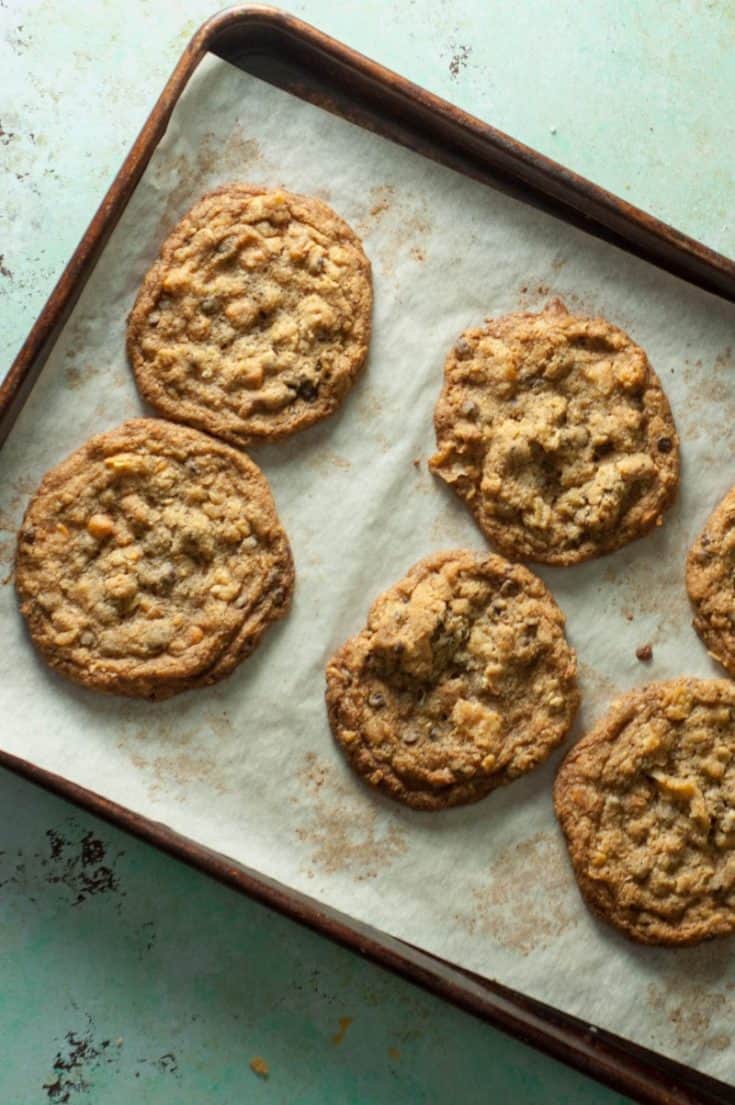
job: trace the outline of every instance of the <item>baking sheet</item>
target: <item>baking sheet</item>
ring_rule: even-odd
[[[260,82],[216,58],[205,59],[177,106],[168,129],[4,449],[0,495],[1,554],[10,571],[16,526],[41,474],[90,435],[143,412],[124,357],[124,318],[163,237],[204,189],[235,178],[322,196],[362,234],[375,278],[374,336],[368,366],[338,415],[284,443],[251,450],[269,479],[296,558],[297,592],[290,617],[270,630],[254,656],[223,684],[154,705],[101,696],[58,679],[35,657],[17,612],[11,583],[0,589],[0,724],[3,748],[91,789],[365,923],[725,1080],[735,1078],[731,1025],[735,1017],[735,940],[676,951],[636,947],[589,916],[575,887],[552,811],[551,784],[561,753],[539,770],[473,806],[431,815],[406,810],[368,791],[352,774],[331,742],[323,704],[323,666],[332,649],[362,626],[369,602],[422,555],[451,546],[487,547],[458,500],[425,469],[434,443],[431,417],[446,350],[459,331],[491,313],[537,307],[556,294],[581,313],[604,314],[644,345],[668,392],[683,441],[682,494],[660,531],[611,556],[574,568],[540,570],[568,617],[568,632],[580,659],[583,706],[575,736],[601,713],[618,690],[679,673],[719,675],[691,628],[683,577],[685,549],[714,504],[735,480],[735,308],[552,219]],[[636,661],[635,648],[653,645],[653,663]]]

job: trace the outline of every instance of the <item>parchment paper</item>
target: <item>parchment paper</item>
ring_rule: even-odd
[[[21,512],[44,471],[91,435],[143,411],[124,357],[124,321],[138,285],[166,233],[204,189],[233,178],[322,195],[359,231],[375,267],[374,335],[368,367],[338,415],[285,443],[252,450],[271,483],[295,555],[298,588],[292,614],[269,632],[254,656],[223,684],[155,705],[102,696],[61,681],[36,658],[16,611],[12,583],[0,589],[0,723],[3,747],[96,791],[370,925],[726,1080],[735,1080],[731,1030],[735,1014],[735,942],[727,940],[679,951],[639,948],[591,918],[577,893],[553,813],[550,787],[558,759],[474,806],[433,815],[415,813],[374,795],[354,777],[330,739],[323,703],[323,666],[332,649],[363,625],[369,602],[419,558],[442,547],[487,547],[459,501],[425,469],[433,444],[432,414],[446,350],[459,331],[487,316],[563,297],[571,309],[608,316],[645,347],[671,398],[683,442],[682,494],[660,531],[609,557],[575,568],[540,571],[567,615],[569,635],[579,654],[584,705],[576,736],[601,713],[617,690],[680,673],[719,674],[692,630],[683,577],[685,549],[715,503],[735,480],[735,308],[526,207],[251,78],[217,59],[206,59],[183,95],[164,138],[3,451],[1,504],[5,559],[10,562]],[[635,647],[651,642],[654,662],[637,662]]]

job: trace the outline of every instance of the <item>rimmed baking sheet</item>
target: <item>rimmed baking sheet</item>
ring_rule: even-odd
[[[616,691],[666,675],[716,673],[692,630],[683,581],[683,560],[688,542],[734,477],[735,382],[732,378],[735,308],[518,203],[258,81],[216,58],[206,58],[177,105],[168,129],[5,446],[1,500],[7,562],[23,507],[44,470],[90,435],[142,411],[124,356],[124,317],[163,236],[203,190],[228,179],[245,179],[323,196],[362,234],[375,273],[374,341],[367,370],[338,416],[286,443],[252,451],[268,477],[294,548],[298,576],[295,606],[287,621],[272,629],[254,657],[225,683],[154,706],[98,696],[56,679],[36,658],[17,615],[11,585],[0,593],[0,702],[3,748],[77,782],[377,929],[726,1080],[733,1078],[729,1028],[735,1008],[732,940],[681,951],[636,948],[586,914],[571,876],[550,805],[554,762],[473,807],[429,816],[401,809],[369,793],[352,775],[331,743],[323,708],[323,663],[333,648],[362,624],[369,600],[427,552],[451,546],[486,547],[460,505],[425,469],[433,444],[431,417],[445,351],[459,330],[491,313],[538,306],[556,294],[580,312],[605,314],[645,346],[669,394],[683,441],[682,491],[662,530],[617,554],[577,568],[541,571],[564,610],[581,663],[584,725],[599,714]],[[634,658],[636,646],[651,642],[655,659],[646,667]]]

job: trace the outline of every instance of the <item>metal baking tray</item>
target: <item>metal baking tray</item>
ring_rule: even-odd
[[[0,444],[5,440],[166,127],[171,113],[188,80],[206,53],[212,53],[253,75],[531,205],[728,300],[735,302],[735,263],[289,15],[274,8],[240,7],[227,10],[204,23],[192,38],[0,388]],[[0,750],[0,765],[65,798],[198,869],[446,999],[516,1037],[638,1101],[658,1105],[722,1105],[733,1102],[732,1087],[507,988],[463,970],[322,907],[320,903],[230,861],[179,834],[35,764]]]

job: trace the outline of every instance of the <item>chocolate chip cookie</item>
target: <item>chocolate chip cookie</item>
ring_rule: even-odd
[[[19,532],[15,576],[20,608],[36,646],[54,670],[92,688],[156,700],[220,680],[253,651],[267,625],[287,613],[294,575],[290,549],[264,476],[248,456],[199,432],[158,419],[138,419],[94,437],[47,474],[29,504]]]
[[[686,580],[689,596],[695,612],[693,624],[712,657],[721,663],[731,675],[735,675],[735,488],[731,488],[707,520],[703,530],[691,548],[687,559]]]
[[[482,557],[466,550],[436,554],[416,564],[403,579],[373,602],[365,629],[342,646],[327,664],[327,707],[332,731],[356,771],[370,784],[416,809],[437,810],[477,800],[540,764],[566,736],[578,707],[575,654],[564,637],[564,616],[543,583],[527,569],[495,555]]]
[[[569,752],[558,773],[554,792],[555,804],[580,889],[593,911],[638,942],[669,945],[688,944],[735,931],[735,687],[730,681],[682,678],[651,684],[622,697],[592,731]]]
[[[145,278],[128,321],[127,348],[138,386],[145,399],[165,417],[195,426],[237,445],[281,438],[327,417],[340,405],[365,360],[370,336],[372,299],[371,268],[356,234],[334,211],[318,199],[234,183],[204,196],[187,214],[164,243],[161,254]]]
[[[511,314],[462,333],[446,359],[443,388],[434,413],[438,452],[429,461],[432,471],[446,481],[468,505],[484,533],[507,555],[552,564],[569,565],[615,550],[661,523],[664,511],[674,499],[679,473],[679,443],[669,403],[645,354],[626,334],[603,319],[574,317],[556,300],[540,313]]]

